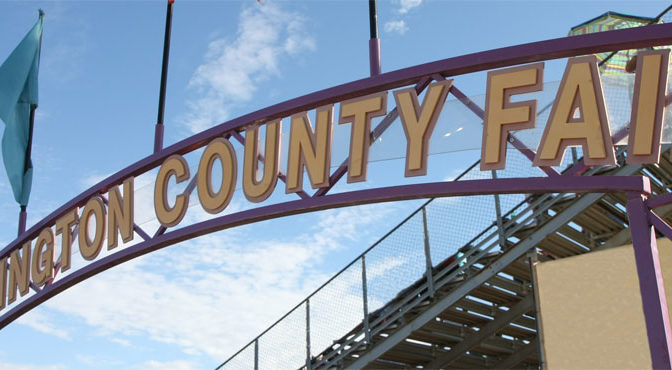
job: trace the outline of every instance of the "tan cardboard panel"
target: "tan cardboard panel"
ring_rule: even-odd
[[[535,265],[542,337],[545,360],[549,369],[636,369],[651,368],[651,364],[633,250],[629,245]],[[665,284],[669,287],[666,295],[668,302],[672,301],[672,242],[662,238],[658,243]]]

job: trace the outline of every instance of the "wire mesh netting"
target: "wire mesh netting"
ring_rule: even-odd
[[[427,206],[427,217],[429,241],[432,261],[434,265],[439,265],[448,258],[456,254],[458,249],[469,244],[476,235],[483,230],[492,226],[495,218],[495,210],[492,196],[475,196],[467,198],[452,198],[438,199]]]
[[[352,338],[347,334],[356,330],[361,323],[363,315],[363,299],[362,268],[361,261],[358,260],[343,271],[326,285],[309,298],[310,302],[310,325],[311,353],[318,358],[320,353],[334,345],[338,347]]]
[[[259,338],[258,347],[258,362],[259,368],[268,369],[278,369],[287,367],[291,364],[293,368],[297,368],[306,361],[306,303],[304,303],[267,331],[264,335]]]
[[[255,367],[255,346],[254,342],[249,344],[229,360],[226,364],[226,369],[237,370],[248,370]]]
[[[526,194],[495,195],[435,199],[425,204],[423,212],[418,210],[309,297],[300,306],[258,338],[258,353],[255,360],[255,346],[254,341],[224,364],[226,368],[252,368],[257,364],[262,368],[282,368],[295,369],[305,367],[308,353],[313,364],[321,366],[341,358],[345,352],[364,342],[367,328],[384,325],[386,320],[400,312],[400,307],[427,293],[427,272],[464,263],[468,258],[459,259],[458,252],[464,247],[477,246],[467,253],[481,254],[500,250],[497,237],[516,222],[520,225],[539,216],[533,213],[545,198],[541,197],[537,200],[526,199]],[[461,101],[451,100],[446,102],[442,116],[451,118],[440,121],[431,142],[431,155],[455,151],[479,148],[481,144],[482,120],[466,108]],[[605,74],[601,77],[612,135],[618,135],[629,126],[634,76]],[[539,168],[531,166],[530,159],[508,145],[505,170],[483,171],[476,165],[460,175],[456,181],[498,178],[514,178],[546,176]],[[538,101],[537,128],[513,132],[529,149],[535,150],[551,111],[551,105],[559,86],[559,82],[546,82],[542,91],[513,97],[515,101],[534,99]],[[371,152],[371,162],[398,157],[398,148],[406,145],[398,120],[375,144]],[[555,169],[562,171],[583,155],[579,149],[565,152],[564,165]],[[667,114],[663,142],[672,141],[672,114]],[[475,96],[471,99],[482,108],[484,96]],[[666,14],[663,19],[666,23],[670,17]],[[627,136],[618,143],[625,143]]]
[[[262,368],[300,368],[306,365],[306,353],[309,349],[312,364],[323,364],[336,358],[346,351],[363,342],[366,328],[389,324],[401,311],[401,307],[416,299],[427,294],[427,270],[436,271],[461,263],[456,258],[458,250],[466,245],[479,246],[470,253],[483,253],[496,250],[498,229],[495,195],[434,199],[424,206],[425,218],[420,210],[416,212],[306,300],[295,310],[258,338],[258,353],[256,361],[249,357],[249,347],[234,357],[236,363],[247,363],[250,369],[256,363]],[[543,175],[539,170],[530,166],[530,161],[516,150],[509,150],[506,171],[482,171],[476,166],[459,176],[457,181],[513,177],[526,177]],[[506,219],[515,216],[514,208],[520,208],[525,195],[502,195],[498,197],[501,215]],[[429,252],[429,260],[424,252],[426,247]],[[365,300],[369,316],[365,316]],[[309,308],[308,318],[305,313],[307,304]],[[364,284],[363,266],[367,280]]]
[[[381,315],[377,310],[392,300],[397,299],[406,295],[405,291],[399,292],[400,287],[415,286],[414,282],[422,278],[426,270],[426,266],[424,254],[424,238],[422,217],[421,213],[417,213],[386,238],[377,246],[366,254],[367,282],[370,312],[374,313],[370,319],[375,320]]]
[[[366,326],[382,325],[400,311],[401,307],[423,294],[427,294],[427,270],[448,267],[447,261],[456,264],[454,257],[460,248],[469,245],[479,246],[475,253],[497,243],[497,210],[493,195],[457,198],[444,198],[432,200],[424,206],[425,217],[420,209],[407,219],[321,288],[314,293],[295,310],[258,338],[258,368],[298,368],[305,366],[307,346],[306,332],[308,328],[311,360],[317,363],[324,363],[362,342]],[[512,150],[509,154],[507,170],[496,172],[498,177],[515,177],[538,176],[540,171],[529,166],[529,159]],[[511,217],[511,210],[520,205],[525,195],[499,196],[500,214],[504,217]],[[460,176],[457,181],[472,179],[490,179],[494,175],[489,171],[480,171],[476,166]],[[244,355],[250,367],[255,363],[248,348],[235,357],[236,364],[244,362],[240,357]],[[428,262],[424,248],[429,250],[430,258]],[[365,316],[365,299],[369,316]],[[308,318],[305,313],[307,304],[309,308]]]

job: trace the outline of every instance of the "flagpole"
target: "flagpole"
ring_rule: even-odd
[[[24,174],[28,171],[31,160],[32,145],[34,124],[36,105],[31,104],[30,108],[29,123],[29,131],[28,140],[25,157],[24,164]],[[26,230],[27,216],[27,205],[20,205],[20,209],[17,236],[20,236]],[[39,45],[38,50],[38,64],[39,62],[39,57],[41,54],[42,34],[40,33]],[[46,15],[42,9],[38,9],[38,17],[40,18]]]
[[[376,0],[369,0],[369,15],[370,31],[369,50],[370,72],[370,76],[375,76],[381,73],[380,41],[378,37],[377,15],[376,4]]]
[[[163,145],[164,127],[163,122],[164,124],[165,99],[167,78],[169,55],[170,44],[172,23],[172,7],[175,0],[168,0],[167,5],[166,21],[164,37],[164,43],[162,67],[160,87],[160,92],[157,122],[155,128],[154,153],[156,153],[162,149]]]
[[[28,143],[26,151],[25,161],[24,168],[24,174],[28,171],[29,165],[31,158],[32,145],[33,133],[34,121],[36,106],[31,105],[30,111],[29,128],[29,132]],[[19,221],[18,228],[18,232],[17,236],[20,236],[26,230],[27,214],[27,205],[20,205]]]

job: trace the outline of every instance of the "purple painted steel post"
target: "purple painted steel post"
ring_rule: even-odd
[[[370,31],[369,49],[370,69],[370,75],[374,76],[381,74],[380,41],[378,37],[377,19],[376,2],[375,0],[369,0],[369,9]]]
[[[160,151],[163,147],[164,125],[162,124],[157,123],[155,126],[154,148],[154,153]]]
[[[648,219],[649,209],[644,203],[645,199],[641,194],[628,193],[627,211],[633,244],[646,325],[652,365],[653,369],[670,369],[672,365],[672,336],[670,328],[669,316],[654,229]]]
[[[26,228],[27,217],[26,206],[20,206],[20,211],[18,229],[17,237],[21,235],[21,234],[25,232]]]
[[[370,67],[370,75],[373,76],[379,75],[381,72],[380,48],[380,41],[379,37],[374,39],[370,39],[369,42]]]

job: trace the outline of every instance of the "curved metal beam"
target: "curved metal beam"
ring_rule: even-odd
[[[574,192],[578,193],[629,192],[649,194],[651,189],[649,179],[641,176],[611,176],[609,177],[583,177],[577,178],[557,177],[513,178],[490,180],[472,180],[406,185],[339,193],[316,198],[303,199],[270,205],[218,217],[178,229],[134,245],[93,262],[45,287],[39,292],[29,297],[0,317],[0,329],[4,327],[28,311],[70,287],[110,268],[132,259],[180,242],[218,231],[264,220],[334,208],[402,200],[441,197],[466,196],[488,194],[541,193],[559,193]]]
[[[327,104],[416,83],[423,77],[438,74],[446,77],[520,64],[583,55],[592,53],[672,44],[672,24],[662,24],[649,26],[554,39],[502,48],[450,58],[406,68],[351,82],[316,92],[262,109],[218,125],[174,144],[127,167],[90,188],[56,210],[22,234],[0,252],[0,258],[7,256],[25,241],[36,237],[43,228],[54,224],[55,220],[72,208],[82,206],[91,196],[105,192],[111,187],[117,185],[130,176],[136,176],[160,165],[164,159],[173,154],[184,154],[204,146],[214,138],[243,129],[247,126],[289,116]]]

